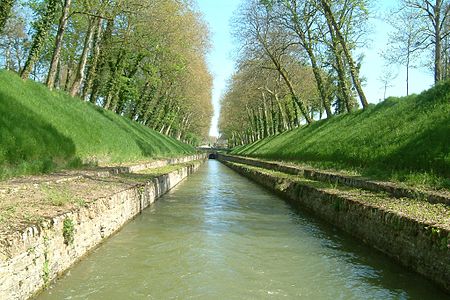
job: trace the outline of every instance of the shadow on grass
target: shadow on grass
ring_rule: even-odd
[[[75,157],[76,147],[72,140],[61,133],[43,118],[31,110],[21,104],[13,97],[0,91],[0,178],[4,178],[18,174],[31,174],[51,171],[58,166],[80,165],[80,160]]]
[[[381,163],[387,168],[391,170],[400,170],[413,171],[432,172],[437,175],[450,178],[450,114],[447,117],[439,121],[434,122],[432,127],[428,128],[420,134],[415,136],[406,144],[399,148],[388,156],[385,157]],[[414,162],[414,170],[411,170],[411,162]]]

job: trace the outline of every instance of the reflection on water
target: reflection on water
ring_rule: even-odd
[[[170,298],[191,299],[250,299],[273,298],[333,299],[444,299],[448,297],[424,279],[396,265],[384,256],[331,227],[302,212],[296,211],[276,196],[230,170],[216,161],[209,161],[196,173],[183,182],[153,205],[77,265],[47,291],[42,294],[38,299],[165,299]]]

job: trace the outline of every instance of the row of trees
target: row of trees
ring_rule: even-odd
[[[366,0],[344,0],[340,1],[322,0],[249,0],[240,10],[240,15],[235,22],[235,35],[241,46],[239,54],[239,62],[236,74],[229,83],[227,92],[222,100],[220,127],[221,132],[226,135],[232,145],[247,143],[298,126],[303,123],[311,124],[315,118],[330,117],[335,113],[350,112],[360,105],[364,108],[369,105],[364,93],[359,73],[360,63],[359,58],[355,58],[352,52],[361,40],[368,15]],[[244,119],[245,125],[241,126]]]
[[[24,81],[31,77],[46,84],[49,88],[62,90],[146,125],[160,132],[184,141],[194,143],[207,136],[212,115],[211,94],[212,79],[207,67],[205,55],[209,48],[209,32],[201,16],[191,1],[165,0],[140,1],[136,0],[33,0],[17,3],[13,0],[0,0],[0,29],[1,33],[0,48],[5,68],[19,72]],[[31,15],[32,22],[27,21]]]
[[[369,105],[364,93],[360,69],[362,58],[355,56],[355,51],[367,45],[367,22],[372,8],[368,0],[249,0],[239,10],[239,15],[233,25],[239,46],[237,71],[228,84],[226,92],[222,99],[222,106],[219,124],[221,134],[226,138],[231,146],[249,143],[268,136],[305,124],[310,124],[316,119],[328,118],[335,114],[351,112],[359,107],[365,108]],[[406,66],[408,78],[410,65],[419,54],[430,53],[433,58],[432,68],[437,82],[448,77],[449,58],[450,24],[448,18],[450,6],[445,0],[399,0],[398,6],[389,21],[395,27],[383,56],[390,63],[400,64]],[[385,86],[389,86],[389,80],[385,80]]]

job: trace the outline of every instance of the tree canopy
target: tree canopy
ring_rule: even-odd
[[[149,1],[125,0],[102,0],[98,1],[78,0],[33,0],[18,2],[1,0],[0,6],[5,8],[0,16],[2,60],[6,68],[20,73],[24,80],[29,78],[46,83],[50,89],[59,89],[148,126],[160,132],[194,144],[207,137],[212,113],[211,95],[212,77],[206,65],[206,55],[209,49],[209,30],[195,4],[188,0],[155,0]]]

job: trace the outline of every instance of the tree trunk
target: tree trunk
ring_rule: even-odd
[[[406,63],[406,94],[408,97],[409,93],[409,72],[410,58],[410,54],[408,49],[408,51]]]
[[[70,59],[66,67],[66,76],[64,86],[64,90],[67,91],[68,91],[70,83],[70,80],[72,76],[72,71],[73,61],[71,60]]]
[[[262,95],[263,103],[262,115],[263,113],[264,131],[264,136],[267,137],[270,135],[269,128],[269,123],[268,118],[267,107],[265,94],[263,91]]]
[[[292,83],[285,72],[281,70],[279,70],[287,85],[289,90],[290,90],[293,100],[300,110],[300,111],[308,124],[312,123],[313,119],[310,118],[308,114],[307,109],[303,102],[300,99],[297,94],[297,93],[294,88]]]
[[[86,82],[83,88],[82,98],[85,99],[91,90],[97,69],[99,60],[100,52],[100,41],[102,30],[102,18],[97,18],[95,26],[95,31],[93,43],[93,51],[92,55],[90,59],[90,66],[89,66],[86,78]]]
[[[329,99],[328,93],[326,90],[322,77],[320,69],[318,65],[314,54],[311,49],[309,52],[310,59],[312,66],[313,73],[315,78],[320,95],[322,99],[322,103],[325,109],[328,118],[332,116],[331,105]]]
[[[163,133],[165,127],[165,124],[162,124],[162,126],[159,131],[160,134],[164,134]]]
[[[262,128],[260,122],[259,115],[258,111],[253,111],[253,114],[255,125],[257,129],[257,134],[258,140],[262,139],[263,138],[262,133]]]
[[[175,121],[180,110],[180,108],[178,107],[168,126],[168,127],[165,132],[165,135],[169,135],[170,129],[171,131],[172,126]]]
[[[294,101],[295,102],[296,102],[300,109],[303,116],[308,124],[312,123],[313,121],[308,115],[306,108],[304,104],[301,100],[296,91],[292,83],[289,78],[288,74],[287,73],[280,64],[279,62],[270,51],[267,46],[267,45],[261,37],[262,36],[258,36],[259,41],[261,42],[264,49],[270,59],[273,63],[288,87]]]
[[[341,52],[339,49],[339,44],[336,38],[335,32],[334,32],[333,28],[330,23],[327,23],[331,35],[332,45],[332,51],[335,57],[336,69],[338,76],[339,81],[338,86],[341,91],[342,96],[348,113],[352,111],[352,106],[350,103],[350,91],[347,85],[347,79]]]
[[[61,84],[62,79],[61,75],[62,73],[62,69],[61,71],[62,67],[61,60],[59,60],[57,67],[56,78],[54,86],[59,89]]]
[[[286,102],[285,104],[286,118],[287,116],[288,128],[290,129],[294,128],[294,124],[295,122],[290,106],[289,108],[289,103]]]
[[[321,0],[321,2],[327,22],[331,24],[334,29],[336,35],[343,49],[346,58],[350,68],[351,78],[352,76],[353,83],[358,93],[363,108],[365,108],[369,105],[366,97],[362,88],[361,82],[359,78],[359,72],[356,66],[349,49],[348,48],[344,38],[336,21],[333,14],[329,3],[327,2],[330,0]]]
[[[68,21],[69,13],[71,4],[71,0],[64,0],[63,12],[60,19],[59,24],[57,35],[56,34],[55,46],[52,57],[46,83],[47,86],[51,91],[54,87],[56,78],[57,70],[61,54],[62,44],[63,38]]]
[[[36,26],[36,32],[33,38],[32,46],[31,47],[24,68],[21,73],[21,78],[25,80],[28,78],[34,67],[44,46],[56,12],[58,5],[57,5],[59,0],[49,0],[47,4],[46,9],[42,17],[38,22]]]
[[[253,135],[257,132],[257,127],[255,121],[254,123],[254,118],[252,114],[250,109],[249,109],[247,105],[245,106],[247,115],[250,125],[251,130]]]
[[[273,97],[270,98],[271,114],[271,119],[272,135],[274,135],[278,133],[278,129],[279,129],[277,118],[278,119],[276,115],[276,111],[274,108]]]
[[[435,47],[434,51],[435,69],[434,75],[435,83],[439,82],[442,78],[442,41],[441,22],[441,18],[442,0],[436,0],[434,8],[434,23]]]
[[[114,25],[114,20],[110,18],[107,22],[106,28],[103,35],[101,39],[99,51],[100,55],[98,59],[97,68],[94,78],[92,78],[93,82],[89,101],[96,104],[99,91],[101,84],[100,79],[103,69],[107,64],[107,51],[101,51],[107,49],[110,44],[110,42]]]
[[[88,28],[85,37],[83,49],[77,69],[75,79],[73,83],[69,94],[73,97],[79,93],[80,88],[85,76],[85,69],[89,52],[90,52],[94,30],[93,31],[94,23],[94,19],[89,17]]]
[[[274,95],[280,114],[280,117],[282,121],[283,131],[287,130],[288,129],[286,117],[281,104],[279,98],[277,94]]]
[[[318,67],[317,59],[313,50],[313,40],[311,37],[311,32],[310,28],[304,30],[300,27],[298,14],[295,8],[289,5],[289,9],[292,15],[292,21],[294,24],[294,28],[297,35],[310,60],[314,76],[317,84],[317,88],[319,92],[324,107],[328,117],[332,117],[331,106],[328,94],[325,87],[319,66]],[[308,35],[307,37],[306,32]]]

